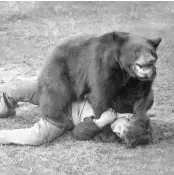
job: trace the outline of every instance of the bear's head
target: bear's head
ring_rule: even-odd
[[[117,43],[119,47],[118,61],[121,67],[122,68],[128,72],[130,76],[135,77],[143,81],[149,80],[153,80],[156,74],[156,69],[155,64],[158,58],[156,51],[161,41],[161,38],[154,39],[150,39],[143,37],[139,36],[135,36],[128,33],[118,32],[114,32],[114,39]]]

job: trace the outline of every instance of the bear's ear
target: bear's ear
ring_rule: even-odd
[[[126,40],[127,42],[129,34],[130,33],[123,32],[119,32],[115,31],[114,33],[113,31],[113,37],[115,42],[117,42],[120,46],[124,44]]]
[[[159,45],[162,40],[160,37],[159,38],[153,39],[149,39],[148,42],[156,49]]]

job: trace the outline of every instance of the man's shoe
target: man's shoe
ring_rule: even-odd
[[[15,109],[18,105],[16,101],[12,98],[10,97],[5,93],[3,93],[1,98],[0,101],[0,118],[6,118],[12,116],[16,114],[16,110]]]

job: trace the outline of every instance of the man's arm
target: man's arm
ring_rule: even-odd
[[[117,114],[111,109],[110,109],[103,113],[99,119],[95,119],[94,116],[86,116],[88,117],[84,118],[84,121],[80,123],[75,127],[73,131],[73,135],[76,139],[81,140],[87,140],[91,139],[98,133],[102,131],[102,127],[103,128],[107,125],[113,123],[117,118]],[[88,113],[85,114],[88,115]]]

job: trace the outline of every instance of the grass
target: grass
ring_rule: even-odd
[[[173,58],[174,52],[174,3],[172,2],[0,2],[0,77],[6,82],[15,75],[19,74],[26,77],[31,77],[37,75],[44,60],[49,54],[54,46],[70,36],[86,33],[99,34],[114,30],[128,31],[148,37],[154,38],[158,36],[162,37],[163,41],[158,50],[159,58],[157,66],[158,75],[154,84],[155,103],[150,113],[154,123],[154,143],[145,147],[139,147],[135,149],[127,149],[125,146],[118,143],[106,143],[90,141],[75,141],[69,132],[49,145],[44,145],[40,147],[3,146],[0,146],[0,174],[5,175],[21,175],[25,174],[38,175],[70,174],[74,175],[79,174],[98,174],[103,175],[108,174],[112,175],[119,174],[143,174],[162,174],[174,174],[174,118],[174,62]],[[27,127],[33,125],[41,115],[39,109],[35,106],[20,103],[16,118],[0,119],[0,129],[5,128],[14,128]]]

